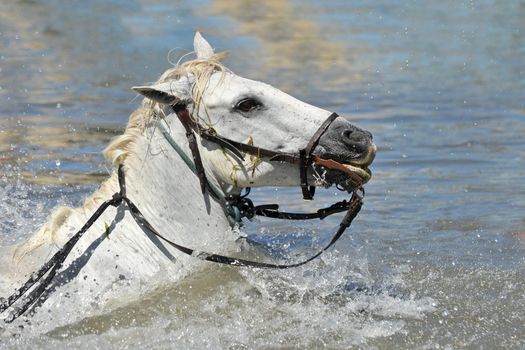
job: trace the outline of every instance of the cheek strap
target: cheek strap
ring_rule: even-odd
[[[338,114],[332,113],[323,123],[314,134],[310,140],[305,148],[299,151],[300,161],[300,185],[302,192],[304,200],[312,200],[315,192],[315,186],[308,186],[307,173],[308,167],[312,164],[314,160],[312,154],[315,148],[318,144],[321,137],[334,120],[338,117]]]

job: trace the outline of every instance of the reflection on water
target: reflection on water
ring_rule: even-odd
[[[12,181],[22,180],[27,183],[33,183],[43,185],[59,185],[90,184],[102,180],[106,175],[95,168],[90,171],[86,169],[86,165],[100,167],[102,162],[99,149],[100,145],[107,144],[111,138],[119,134],[120,130],[107,127],[89,127],[78,123],[68,123],[66,126],[61,118],[46,118],[44,123],[41,117],[20,117],[0,120],[0,127],[2,131],[0,135],[0,168],[13,175],[6,178]]]
[[[352,56],[359,54],[360,49],[356,52],[350,52],[349,46],[352,47],[348,41],[344,42],[339,38],[335,38],[329,33],[336,30],[325,23],[321,24],[307,15],[313,10],[310,5],[288,1],[273,0],[261,2],[237,0],[233,1],[223,0],[213,1],[212,13],[226,15],[235,19],[237,25],[236,32],[243,35],[257,38],[257,54],[262,56],[257,61],[260,69],[256,77],[261,78],[271,72],[280,74],[279,83],[284,89],[297,88],[300,75],[305,75],[304,80],[314,85],[324,79],[330,79],[332,84],[348,84],[352,81],[357,80],[357,74],[352,68]]]
[[[131,4],[109,5],[96,1],[81,7],[77,2],[45,1],[22,1],[3,4],[0,16],[0,40],[5,48],[0,58],[1,69],[0,94],[2,105],[0,112],[0,170],[11,170],[19,178],[31,183],[46,184],[70,184],[93,183],[101,180],[100,175],[105,174],[100,151],[111,137],[119,133],[130,109],[128,102],[130,98],[115,82],[126,80],[118,68],[122,63],[122,51],[114,42],[126,42],[129,35],[120,22],[114,20],[121,14],[133,10]]]
[[[160,291],[145,301],[56,331],[48,337],[22,338],[16,347],[120,346],[143,344],[164,347],[175,344],[185,348],[262,348],[286,346],[344,348],[352,347],[453,348],[522,348],[525,319],[525,242],[523,235],[525,224],[525,108],[524,103],[525,5],[523,1],[489,2],[453,1],[402,3],[387,1],[182,1],[152,0],[111,1],[26,0],[2,3],[0,23],[0,243],[12,243],[38,227],[55,204],[78,204],[108,173],[99,151],[122,130],[131,111],[139,104],[128,87],[152,81],[168,66],[167,53],[174,48],[172,59],[190,50],[194,29],[201,29],[218,50],[230,49],[227,65],[239,74],[269,82],[309,102],[342,113],[373,133],[379,148],[364,207],[353,228],[325,258],[299,270],[282,273],[215,270],[195,277],[172,289]],[[244,228],[270,251],[281,252],[286,243],[301,249],[329,237],[338,220],[329,217],[319,224],[257,221]],[[256,202],[280,202],[290,208],[307,209],[296,189],[272,190],[254,191]],[[330,204],[340,193],[320,191],[316,204]],[[16,345],[0,335],[0,345]]]

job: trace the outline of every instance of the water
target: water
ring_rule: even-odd
[[[325,257],[297,270],[277,271],[236,270],[215,266],[131,305],[42,335],[21,332],[19,337],[0,338],[0,346],[56,348],[76,347],[93,348],[301,348],[525,348],[525,209],[525,101],[525,2],[455,1],[426,2],[354,1],[177,1],[151,0],[70,2],[30,0],[4,3],[0,12],[0,244],[9,244],[28,236],[57,204],[77,205],[108,173],[100,152],[111,138],[121,132],[131,111],[139,105],[128,87],[154,80],[168,65],[167,52],[172,60],[191,49],[193,31],[200,28],[217,49],[231,50],[226,64],[240,75],[266,81],[302,99],[344,115],[372,132],[379,149],[363,210],[351,230]],[[283,251],[270,245],[276,241],[298,251],[330,236],[339,219],[331,218],[313,226],[263,220],[247,225],[245,231],[277,255]],[[299,191],[264,189],[255,192],[255,201],[280,201],[292,208],[298,204]],[[321,191],[315,204],[332,203],[336,190]]]

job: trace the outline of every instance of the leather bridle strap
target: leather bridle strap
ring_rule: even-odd
[[[315,186],[308,186],[307,173],[308,167],[313,163],[312,153],[315,148],[319,142],[320,138],[331,124],[339,115],[333,112],[323,123],[314,134],[310,140],[305,148],[299,151],[300,159],[300,186],[305,200],[312,200],[315,192]]]
[[[274,151],[243,143],[231,140],[210,132],[210,131],[200,129],[199,134],[202,138],[215,143],[229,150],[239,158],[244,161],[244,157],[243,152],[262,158],[264,157],[268,158],[272,161],[287,162],[287,163],[298,164],[300,163],[300,159],[297,155],[290,153]]]
[[[185,105],[176,105],[172,107],[174,111],[181,123],[184,127],[186,132],[186,136],[188,140],[190,151],[191,151],[196,170],[196,173],[199,179],[202,193],[204,194],[206,191],[208,183],[205,172],[200,155],[199,149],[194,132],[192,130],[193,122]]]
[[[191,151],[200,183],[202,192],[205,193],[208,184],[200,155],[198,146],[194,132],[198,133],[201,138],[217,144],[222,147],[230,151],[239,158],[244,161],[244,156],[242,152],[261,158],[265,157],[272,161],[284,162],[294,164],[299,164],[300,174],[300,185],[304,200],[312,200],[315,192],[315,187],[308,184],[307,174],[308,168],[315,160],[312,154],[321,137],[331,124],[339,115],[335,113],[331,114],[316,131],[304,149],[299,150],[298,154],[270,150],[239,142],[218,135],[214,130],[205,128],[192,119],[187,109],[186,105],[173,105],[172,107],[179,120],[184,127]]]
[[[355,192],[348,205],[347,211],[337,230],[328,244],[321,249],[314,255],[298,263],[284,264],[267,263],[226,256],[224,255],[195,250],[179,244],[167,238],[156,230],[145,218],[133,202],[126,197],[123,198],[129,208],[133,218],[141,228],[150,232],[174,248],[183,253],[206,261],[235,266],[244,267],[249,267],[277,269],[287,269],[297,267],[304,265],[320,256],[324,252],[330,248],[339,239],[355,218],[359,212],[362,206],[362,200]]]
[[[254,205],[252,201],[248,198],[239,196],[230,196],[226,198],[230,203],[238,208],[242,217],[246,217],[251,220],[255,216],[262,216],[276,219],[299,220],[323,219],[330,215],[342,212],[347,211],[351,208],[352,201],[343,200],[333,204],[329,207],[321,208],[314,212],[301,213],[293,212],[279,211],[279,204],[272,204]],[[364,196],[364,190],[362,189],[363,193]]]

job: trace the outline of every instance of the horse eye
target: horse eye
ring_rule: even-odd
[[[262,106],[262,104],[258,101],[252,98],[247,98],[242,100],[236,104],[235,109],[236,109],[243,112],[249,112],[253,110]]]

